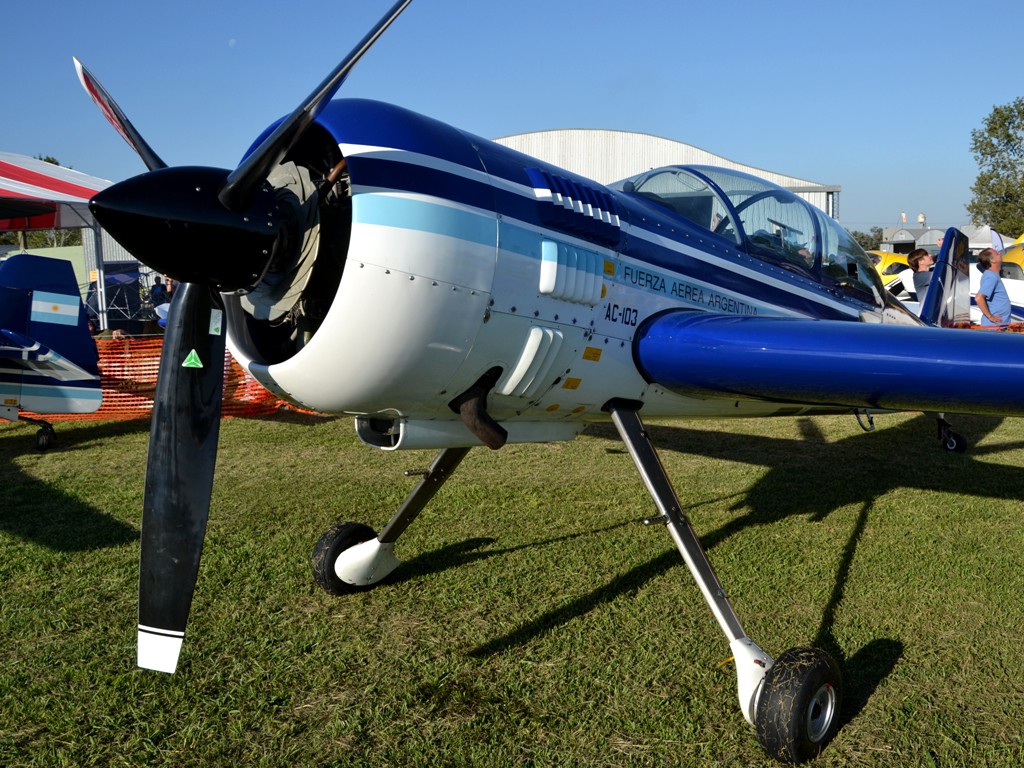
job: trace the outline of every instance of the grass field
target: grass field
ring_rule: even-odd
[[[592,427],[575,443],[474,450],[395,549],[406,562],[386,583],[366,593],[336,599],[313,587],[310,554],[321,533],[338,520],[359,520],[380,528],[413,484],[401,470],[428,464],[431,453],[386,454],[358,446],[350,422],[284,414],[272,420],[224,421],[215,494],[195,603],[179,670],[173,677],[134,669],[138,538],[148,422],[59,424],[59,449],[40,455],[29,424],[0,425],[0,766],[758,766],[767,763],[738,706],[728,648],[664,529],[640,525],[654,508],[611,426]],[[1021,672],[1024,458],[1024,421],[959,416],[952,421],[972,443],[966,456],[939,450],[933,422],[919,415],[880,416],[876,433],[862,433],[852,417],[714,422],[660,422],[650,429],[680,496],[751,637],[773,654],[797,644],[818,643],[841,661],[847,686],[842,728],[818,766],[1017,766],[1024,762],[1024,677]]]

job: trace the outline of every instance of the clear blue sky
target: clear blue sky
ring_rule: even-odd
[[[963,225],[977,167],[970,152],[970,134],[993,108],[1024,95],[1024,73],[1014,41],[1024,25],[1022,0],[921,0],[683,2],[679,0],[514,1],[416,0],[357,67],[339,95],[369,97],[397,103],[486,137],[557,128],[604,128],[644,132],[693,144],[739,162],[842,187],[839,218],[851,230],[896,224],[902,210],[912,223],[922,211],[933,226]],[[5,4],[1,60],[5,76],[0,151],[53,156],[66,166],[116,181],[143,171],[141,162],[101,116],[78,85],[70,57],[77,55],[108,89],[155,150],[169,163],[232,167],[264,125],[295,108],[390,5],[392,0],[165,0],[61,0]]]

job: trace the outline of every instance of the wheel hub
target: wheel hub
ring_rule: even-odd
[[[836,702],[837,698],[835,690],[831,684],[826,683],[815,692],[807,708],[807,732],[809,740],[816,743],[822,740],[829,731],[836,709]]]

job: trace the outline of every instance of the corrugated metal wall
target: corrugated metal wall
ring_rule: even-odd
[[[823,184],[735,162],[693,145],[643,133],[592,129],[559,129],[500,137],[496,142],[571,171],[603,184],[613,182],[653,168],[684,164],[706,164],[739,170],[762,178],[791,190],[833,217],[837,217],[839,186]]]
[[[101,229],[101,244],[104,262],[136,262],[137,260],[109,235]],[[82,237],[86,268],[91,271],[97,268],[96,259],[96,242],[91,229],[82,229]]]

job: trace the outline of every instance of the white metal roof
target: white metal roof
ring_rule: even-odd
[[[838,196],[841,186],[828,185],[736,162],[689,144],[644,133],[602,129],[555,129],[499,137],[496,142],[603,184],[614,182],[651,169],[671,165],[706,164],[743,171],[789,189],[832,216],[838,218]]]

